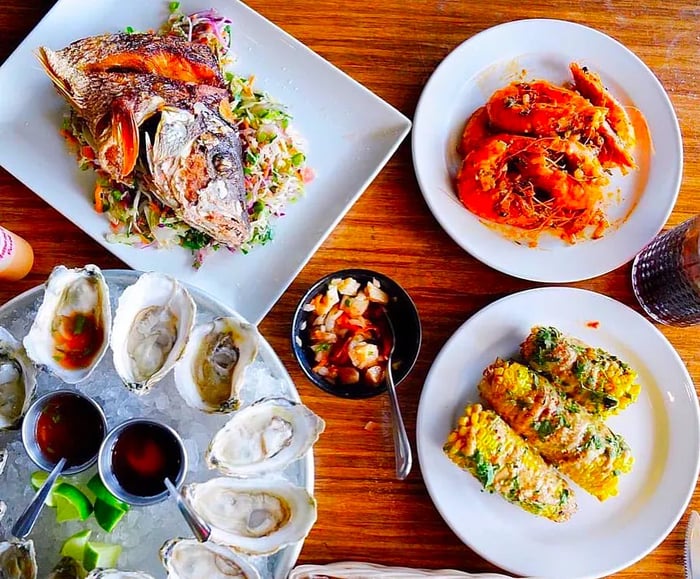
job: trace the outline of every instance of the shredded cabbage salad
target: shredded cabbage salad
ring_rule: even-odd
[[[227,71],[225,77],[229,90],[232,117],[238,120],[238,129],[242,140],[245,182],[251,231],[250,237],[239,249],[244,253],[272,241],[274,218],[284,215],[285,206],[303,195],[306,184],[313,179],[313,172],[307,165],[301,137],[291,128],[291,117],[284,107],[264,92],[254,88],[254,76],[246,78]],[[94,204],[96,211],[107,214],[112,232],[106,237],[110,241],[141,247],[152,246],[165,248],[178,245],[193,251],[193,267],[200,268],[206,256],[221,247],[209,235],[193,228],[179,219],[171,208],[161,203],[144,185],[136,171],[132,187],[114,182],[97,166],[86,127],[80,118],[70,111],[65,118],[62,133],[74,150],[82,169],[94,169],[98,175],[94,193]],[[170,18],[157,33],[182,35],[190,41],[208,44],[224,68],[233,61],[230,51],[232,22],[212,10],[186,15],[180,11],[178,2],[170,2]]]

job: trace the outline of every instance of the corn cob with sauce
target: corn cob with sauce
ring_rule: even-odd
[[[450,433],[443,448],[447,456],[458,466],[474,475],[488,492],[497,492],[507,500],[529,512],[557,522],[567,521],[577,508],[573,491],[561,475],[549,465],[493,411],[483,409],[480,404],[472,404],[467,406],[455,429]]]
[[[587,491],[602,501],[618,494],[619,476],[630,471],[634,460],[629,447],[621,436],[616,434],[598,418],[590,414],[576,402],[568,399],[553,386],[547,379],[522,364],[498,359],[487,368],[479,385],[481,395],[507,423],[553,466]]]
[[[591,413],[605,417],[620,411],[636,400],[640,391],[636,373],[625,363],[603,349],[591,347],[573,338],[565,336],[554,327],[534,327],[527,338],[521,345],[521,354],[529,366],[546,377],[558,388]]]

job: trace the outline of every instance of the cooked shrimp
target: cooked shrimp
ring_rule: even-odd
[[[613,130],[627,149],[633,148],[636,142],[635,131],[629,116],[622,105],[608,90],[603,84],[599,75],[576,63],[570,63],[570,69],[574,80],[575,88],[594,105],[607,109],[606,119]]]
[[[460,155],[465,156],[483,140],[491,135],[489,123],[489,117],[487,111],[486,106],[482,106],[473,113],[466,122],[462,137],[457,149]]]
[[[457,177],[460,201],[473,213],[489,220],[527,229],[539,228],[576,220],[578,224],[571,233],[575,233],[587,227],[591,220],[581,221],[582,212],[593,212],[602,195],[599,187],[608,181],[594,151],[577,141],[557,138],[535,138],[512,135],[496,135],[485,140],[466,156]]]
[[[513,83],[495,92],[486,105],[490,122],[499,131],[520,134],[542,136],[553,136],[571,133],[585,133],[588,137],[605,119],[605,109],[595,106],[576,92],[556,86],[546,81],[534,81]]]

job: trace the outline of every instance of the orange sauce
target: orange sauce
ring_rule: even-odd
[[[67,369],[80,369],[89,366],[103,346],[103,324],[93,313],[85,313],[77,312],[67,316],[60,316],[54,326],[53,330],[54,344],[54,359],[63,367]]]

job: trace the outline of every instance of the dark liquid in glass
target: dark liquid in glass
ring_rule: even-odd
[[[158,495],[166,489],[163,481],[167,476],[174,484],[181,468],[182,458],[180,447],[177,441],[169,431],[155,424],[134,424],[126,428],[119,436],[112,450],[112,466],[114,474],[122,488],[130,494],[143,497]]]
[[[46,459],[57,464],[61,457],[66,457],[67,467],[82,465],[89,461],[97,455],[100,445],[105,435],[104,426],[99,412],[90,402],[79,396],[69,393],[64,393],[56,396],[49,401],[39,415],[36,426],[36,438],[38,445]]]

